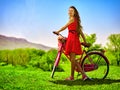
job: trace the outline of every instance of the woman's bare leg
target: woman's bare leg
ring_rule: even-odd
[[[84,70],[83,72],[81,65],[80,67],[79,63],[76,62],[76,65],[78,69],[81,73],[83,75],[85,75]]]
[[[76,65],[78,69],[81,73],[82,75],[82,79],[84,80],[88,79],[88,78],[82,69],[82,68],[79,64],[79,63],[75,61]]]
[[[74,73],[75,67],[75,55],[76,57],[75,53],[70,53],[70,57],[71,65],[71,77],[75,78],[74,77]]]

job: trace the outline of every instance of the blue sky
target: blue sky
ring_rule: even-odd
[[[110,34],[115,33],[120,33],[120,1],[118,0],[0,0],[0,34],[16,37],[28,39],[26,40],[37,43],[40,43],[48,46],[57,47],[57,41],[56,36],[52,34],[52,31],[58,30],[62,26],[68,21],[68,9],[71,5],[75,6],[78,10],[79,11],[82,23],[84,29],[83,32],[88,34],[95,33],[97,34],[97,42],[95,43],[99,43],[105,45],[107,38]],[[61,33],[64,35],[67,36],[67,30]]]

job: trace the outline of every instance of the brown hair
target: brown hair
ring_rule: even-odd
[[[77,20],[78,23],[77,32],[80,37],[80,32],[82,29],[81,21],[78,10],[73,6],[70,6],[70,8],[73,8],[75,12],[74,16]]]

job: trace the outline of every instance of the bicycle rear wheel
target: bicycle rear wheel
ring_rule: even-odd
[[[108,60],[102,53],[98,52],[89,52],[83,59],[81,65],[84,71],[89,78],[96,79],[105,79],[108,74],[109,70],[109,61]]]

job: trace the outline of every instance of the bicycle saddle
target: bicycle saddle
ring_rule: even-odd
[[[85,46],[83,47],[88,47],[88,48],[92,45],[90,43],[86,43],[82,42],[81,45]]]

